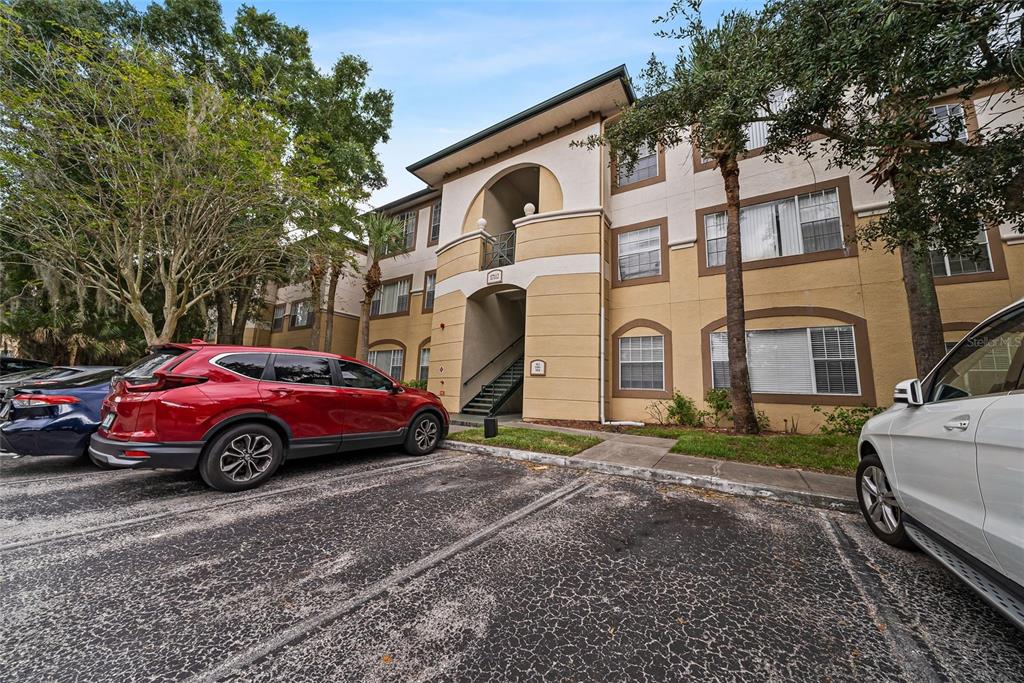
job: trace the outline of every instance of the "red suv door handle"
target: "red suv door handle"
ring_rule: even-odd
[[[281,396],[289,394],[293,392],[293,390],[289,388],[273,388],[269,390],[273,393],[277,395],[281,395]]]

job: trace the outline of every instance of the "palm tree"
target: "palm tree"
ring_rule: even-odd
[[[363,289],[364,293],[360,312],[359,335],[357,345],[357,358],[364,361],[368,359],[370,314],[372,301],[381,284],[381,273],[379,263],[382,257],[395,252],[403,246],[405,237],[404,226],[397,219],[374,212],[363,215],[360,221],[362,230],[361,238],[367,246],[367,255]]]

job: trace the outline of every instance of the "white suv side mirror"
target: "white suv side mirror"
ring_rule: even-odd
[[[894,389],[893,399],[895,403],[902,403],[912,407],[923,405],[923,392],[921,382],[917,379],[909,379],[897,383]]]

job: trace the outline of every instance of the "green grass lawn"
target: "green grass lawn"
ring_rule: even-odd
[[[490,445],[520,450],[567,456],[572,456],[600,443],[600,439],[586,435],[565,433],[547,430],[499,426],[498,435],[490,439],[484,439],[482,428],[474,428],[449,434],[448,440],[470,443]]]
[[[753,436],[744,436],[673,427],[648,426],[629,431],[635,434],[678,439],[671,452],[689,455],[724,459],[757,464],[800,468],[839,474],[853,474],[858,464],[856,436],[819,434],[807,435],[776,434]]]

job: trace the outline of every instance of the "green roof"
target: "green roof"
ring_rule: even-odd
[[[635,101],[635,95],[630,84],[629,77],[625,65],[621,65],[542,102],[437,152],[408,166],[407,170],[413,173],[426,166],[476,143],[488,137],[566,102],[588,91],[615,80],[621,80],[630,104]]]

